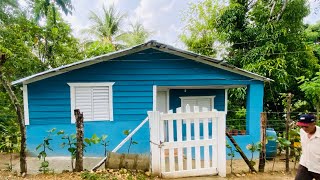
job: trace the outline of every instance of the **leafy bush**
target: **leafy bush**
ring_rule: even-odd
[[[103,174],[91,173],[87,171],[84,172],[80,174],[82,175],[80,175],[82,179],[87,180],[102,180],[109,179],[109,175],[107,174]]]

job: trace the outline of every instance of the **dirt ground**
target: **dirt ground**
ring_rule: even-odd
[[[285,174],[285,161],[277,158],[272,172],[273,161],[267,161],[265,167],[265,172],[255,174],[249,173],[249,169],[243,160],[234,160],[233,165],[233,174],[231,174],[230,161],[227,161],[227,178],[223,178],[216,176],[199,177],[183,178],[178,179],[180,180],[190,180],[197,179],[201,180],[214,179],[247,179],[251,180],[255,179],[262,180],[278,180],[294,179],[295,173],[294,167],[294,163],[290,161],[290,172]],[[0,154],[0,180],[18,180],[23,179],[38,180],[42,179],[49,180],[54,180],[71,179],[78,180],[82,179],[81,177],[81,173],[62,173],[58,171],[54,171],[56,173],[43,175],[44,174],[36,174],[34,170],[33,173],[29,171],[28,173],[32,173],[26,176],[26,178],[19,177],[18,173],[19,167],[19,160],[18,155],[15,155],[13,162],[14,168],[13,172],[8,172],[6,163],[8,163],[11,157],[5,154]],[[112,174],[112,179],[160,179],[156,177],[151,178],[146,175],[142,172],[143,176],[133,174],[130,178],[126,175],[122,175],[117,171],[110,170],[113,172],[100,172],[107,174]],[[30,167],[29,163],[30,159],[28,157],[28,169],[29,169],[35,169],[39,167]],[[258,161],[256,161],[255,169],[258,170]],[[297,163],[296,167],[299,165]]]

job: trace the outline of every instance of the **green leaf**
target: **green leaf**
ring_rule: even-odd
[[[75,147],[72,147],[68,148],[68,151],[71,153],[75,153],[76,152],[76,148]]]
[[[276,138],[273,136],[268,136],[265,138],[269,141],[276,141]]]
[[[291,144],[292,143],[288,140],[286,140],[281,143],[286,147],[290,146]]]
[[[89,145],[91,145],[91,139],[87,138],[85,138],[84,141]]]
[[[94,144],[98,144],[100,142],[100,138],[95,134],[93,134],[91,138],[91,142]]]
[[[51,31],[53,35],[53,36],[57,37],[59,32],[59,29],[57,27],[53,27],[51,30]]]
[[[255,166],[256,162],[254,161],[250,161],[250,164],[253,166]]]
[[[128,136],[129,135],[131,130],[124,130],[123,133],[124,135]]]
[[[63,132],[65,131],[61,130],[57,133],[57,135],[61,135],[65,133]]]
[[[102,141],[105,141],[107,139],[108,135],[102,135],[101,138]]]
[[[43,144],[40,144],[36,147],[36,151],[37,150],[43,146]]]
[[[49,162],[48,161],[45,161],[41,162],[41,167],[49,167]]]
[[[51,133],[55,132],[56,128],[54,128],[52,129],[46,132]]]

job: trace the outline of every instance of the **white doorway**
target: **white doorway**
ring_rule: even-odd
[[[168,97],[169,91],[157,91],[156,104],[156,110],[160,112],[161,113],[167,113],[169,108],[169,95]]]

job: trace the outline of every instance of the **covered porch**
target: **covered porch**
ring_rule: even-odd
[[[263,95],[264,87],[263,83],[253,83],[255,84],[233,85],[219,85],[197,86],[153,86],[153,110],[159,111],[165,113],[172,109],[175,114],[175,108],[182,107],[183,111],[187,104],[191,107],[195,106],[204,107],[209,109],[215,109],[219,111],[223,111],[228,115],[228,90],[235,88],[246,88],[246,103],[245,119],[242,119],[240,124],[236,127],[233,126],[235,120],[227,116],[226,123],[226,130],[236,129],[239,130],[239,134],[233,136],[241,148],[243,149],[247,156],[251,156],[250,152],[246,150],[246,145],[251,144],[249,143],[260,141],[260,114],[263,110]],[[247,131],[245,134],[240,134],[240,126]],[[236,152],[236,158],[240,158],[240,157]],[[255,158],[259,155],[255,154]],[[234,102],[229,102],[229,104]]]

